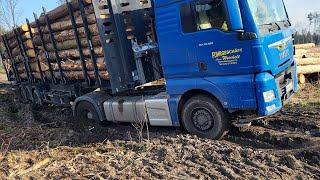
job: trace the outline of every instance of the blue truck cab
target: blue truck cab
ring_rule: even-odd
[[[279,111],[293,94],[298,91],[296,64],[294,57],[293,34],[288,16],[283,1],[279,0],[270,1],[266,0],[156,0],[155,5],[155,12],[156,28],[162,64],[167,86],[167,91],[171,98],[170,106],[174,124],[178,124],[181,117],[179,113],[182,98],[205,94],[212,97],[229,112],[241,110],[252,110],[259,116],[266,116],[271,115]]]
[[[94,71],[96,78],[89,78],[84,82],[49,82],[28,81],[18,84],[18,88],[30,96],[28,99],[46,103],[68,105],[72,102],[74,114],[81,118],[93,119],[104,123],[109,122],[141,122],[145,120],[152,126],[171,126],[182,127],[188,132],[203,137],[215,139],[220,139],[228,132],[230,125],[235,122],[235,115],[242,113],[252,116],[261,117],[272,115],[279,111],[298,90],[296,63],[294,57],[294,45],[293,32],[283,0],[140,0],[108,0],[104,1],[92,0],[100,38],[104,53],[104,57],[109,77],[109,81],[100,81],[98,71]],[[69,13],[72,18],[72,4],[68,3]],[[76,0],[83,11],[83,0]],[[91,44],[91,38],[88,34],[87,39]],[[84,78],[87,73],[83,67]],[[81,43],[77,47],[81,51]],[[81,18],[85,19],[84,12]],[[40,24],[37,22],[40,33]],[[48,20],[47,26],[51,27]]]

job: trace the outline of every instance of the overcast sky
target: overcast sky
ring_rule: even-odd
[[[305,29],[308,29],[308,22],[306,17],[309,12],[318,11],[320,12],[320,0],[284,0],[291,20],[292,21],[294,26],[298,27],[300,29],[306,27]],[[41,7],[43,6],[50,10],[58,6],[57,4],[57,0],[20,0],[20,8],[22,11],[21,22],[24,21],[24,18],[29,18],[31,22],[32,20],[33,22],[33,12],[40,14],[42,11]]]
[[[307,17],[308,13],[316,11],[320,12],[320,0],[284,0],[285,3],[288,11],[289,16],[294,26],[298,28],[298,30],[299,30],[303,29],[301,28],[308,29],[308,25],[309,25]]]

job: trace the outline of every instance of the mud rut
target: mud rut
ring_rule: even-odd
[[[3,155],[0,151],[0,179],[9,177],[54,178],[86,178],[91,179],[116,178],[167,178],[171,179],[200,178],[230,179],[281,178],[320,179],[320,106],[304,108],[292,105],[287,107],[281,112],[271,117],[255,122],[251,127],[240,129],[232,128],[226,138],[221,141],[214,141],[200,138],[186,134],[179,129],[149,127],[150,142],[139,143],[136,129],[128,124],[113,124],[105,128],[101,128],[90,122],[83,122],[71,117],[71,110],[52,107],[33,107],[16,101],[13,94],[8,93],[8,85],[0,85],[0,139],[1,151],[6,151]],[[28,169],[43,157],[50,157],[54,163],[20,176],[17,167]],[[18,154],[23,155],[19,161],[10,160],[10,156],[14,156]],[[148,135],[144,133],[144,139]]]

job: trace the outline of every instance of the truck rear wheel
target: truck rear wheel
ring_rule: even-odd
[[[106,121],[100,121],[100,119],[97,111],[91,103],[86,101],[83,101],[79,103],[76,108],[76,117],[77,117],[83,120],[94,121],[92,122],[97,123],[102,126],[106,126],[110,123]]]
[[[199,95],[193,97],[186,102],[182,110],[182,114],[181,115],[182,119],[182,123],[184,127],[189,133],[197,135],[200,137],[208,138],[218,140],[227,134],[231,123],[228,114],[224,108],[215,100],[208,96],[203,95]]]

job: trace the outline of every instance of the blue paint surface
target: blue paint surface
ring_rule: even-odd
[[[156,27],[162,63],[167,84],[167,92],[172,98],[169,103],[172,117],[174,124],[179,124],[178,107],[178,102],[183,94],[191,90],[202,90],[211,94],[217,98],[224,108],[231,110],[255,110],[259,116],[264,116],[273,114],[281,109],[283,105],[276,81],[276,76],[280,73],[288,69],[293,65],[295,74],[293,75],[294,91],[298,91],[298,85],[296,71],[295,61],[293,57],[294,50],[293,46],[292,31],[290,27],[267,34],[262,34],[254,21],[246,1],[239,1],[241,12],[244,31],[257,33],[258,38],[251,40],[240,40],[238,32],[225,32],[218,29],[205,30],[191,33],[183,33],[181,24],[180,11],[182,4],[186,3],[195,2],[188,0],[157,0],[155,3],[155,9]],[[273,90],[276,94],[276,99],[266,103],[263,98],[263,92]],[[224,58],[221,54],[227,54],[226,57],[235,57],[236,61],[226,61],[220,60]],[[274,104],[276,108],[271,112],[267,112],[266,107]],[[206,70],[203,71],[199,69],[199,63],[206,63]],[[279,45],[286,45],[280,49]],[[231,3],[235,0],[227,0]],[[238,13],[230,13],[231,16]]]

